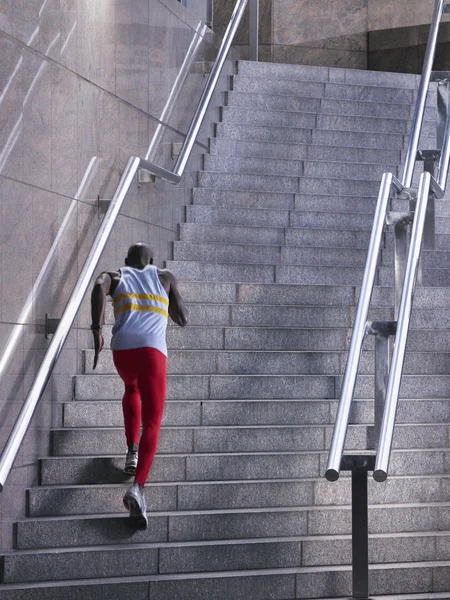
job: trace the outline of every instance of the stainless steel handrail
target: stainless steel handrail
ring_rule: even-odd
[[[54,367],[60,355],[76,315],[78,311],[126,196],[139,169],[145,170],[174,184],[179,183],[184,172],[197,136],[201,126],[235,35],[244,13],[248,0],[238,0],[223,39],[215,62],[196,110],[173,172],[167,170],[139,157],[131,157],[121,178],[99,230],[64,311],[57,329],[48,348],[32,385],[10,434],[0,457],[0,491],[2,491],[13,464],[27,431],[34,413],[52,373]]]
[[[371,296],[374,285],[386,214],[392,186],[401,191],[403,188],[399,181],[390,173],[385,173],[382,177],[368,252],[356,314],[339,404],[335,424],[326,472],[326,477],[330,482],[338,479],[350,417],[350,413],[360,360]]]
[[[199,131],[222,70],[231,47],[231,43],[235,36],[237,30],[242,19],[248,0],[239,0],[236,4],[216,59],[205,87],[202,93],[201,97],[173,171],[170,171],[150,162],[144,168],[153,174],[175,184],[179,183],[184,172]]]
[[[413,302],[413,296],[420,257],[424,226],[430,189],[431,177],[430,173],[424,172],[421,176],[420,180],[414,221],[411,234],[410,249],[408,256],[397,324],[397,329],[386,395],[385,405],[373,478],[380,482],[384,481],[387,477],[390,456],[394,432],[396,415],[408,334]]]
[[[330,481],[336,481],[339,476],[360,360],[371,296],[374,284],[384,219],[391,190],[398,192],[411,186],[416,160],[419,140],[422,127],[436,48],[440,22],[443,14],[444,0],[436,0],[414,115],[405,164],[402,182],[398,181],[391,173],[385,173],[382,178],[372,232],[358,304],[348,357],[325,476]],[[386,480],[395,423],[395,419],[412,304],[417,268],[420,255],[426,209],[430,189],[438,199],[444,196],[450,158],[450,120],[448,118],[440,162],[438,180],[428,173],[422,174],[418,191],[418,198],[397,323],[394,354],[389,376],[385,407],[381,429],[374,478],[379,481]]]

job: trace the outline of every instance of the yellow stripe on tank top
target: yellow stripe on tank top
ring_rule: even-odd
[[[114,310],[114,316],[120,313],[128,310],[145,311],[150,311],[155,312],[161,314],[167,318],[168,318],[168,311],[156,306],[144,305],[137,304],[131,303],[127,303],[129,304],[122,305],[118,307]]]
[[[126,298],[136,299],[143,300],[152,300],[157,301],[167,306],[169,305],[168,300],[163,297],[154,294],[138,293],[123,293],[115,297],[112,302],[113,306],[116,306],[118,302]]]

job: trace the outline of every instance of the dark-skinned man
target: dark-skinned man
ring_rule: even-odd
[[[104,272],[96,280],[91,296],[92,324],[95,352],[93,366],[95,370],[104,343],[101,330],[104,320],[107,294],[112,297],[115,320],[112,335],[111,347],[115,366],[125,385],[125,390],[122,403],[128,452],[126,456],[124,472],[135,475],[134,482],[124,496],[123,502],[129,512],[132,524],[139,529],[147,529],[146,503],[144,493],[144,486],[156,451],[164,405],[166,386],[166,331],[168,316],[178,325],[185,326],[187,322],[187,310],[180,295],[174,275],[169,270],[161,270],[153,265],[153,252],[146,243],[136,243],[129,248],[124,267],[115,272]],[[142,436],[138,438],[142,420]]]

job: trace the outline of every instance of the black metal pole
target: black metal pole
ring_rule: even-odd
[[[352,565],[353,587],[353,598],[366,600],[369,596],[369,584],[368,580],[369,576],[368,537],[368,494],[367,469],[360,469],[356,468],[352,470]]]
[[[352,477],[352,590],[352,600],[369,600],[369,579],[368,528],[368,472],[374,470],[375,460],[375,455],[344,455],[342,459],[341,470],[346,471],[351,471]]]

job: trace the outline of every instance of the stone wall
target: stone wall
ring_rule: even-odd
[[[433,12],[434,0],[410,0],[404,3],[393,0],[260,0],[260,60],[270,62],[380,70],[420,73],[428,32],[428,28]],[[220,32],[225,27],[236,0],[216,0],[214,11],[214,29]],[[450,60],[447,46],[450,41],[450,32],[443,26],[437,60],[440,69],[450,69]],[[243,25],[236,41],[244,56],[248,54],[248,20]],[[443,21],[448,21],[448,14]]]
[[[176,0],[2,0],[0,7],[0,289],[0,449],[2,449],[50,341],[44,337],[44,316],[60,317],[100,224],[103,207],[97,200],[111,198],[130,155],[150,155],[150,159],[167,168],[173,168],[172,143],[182,141],[206,80],[204,65],[215,57],[220,40]],[[156,251],[157,264],[162,265],[168,258],[194,184],[221,95],[217,92],[182,183],[177,187],[159,180],[153,184],[133,185],[97,271],[121,267],[128,245],[137,240],[150,240]],[[47,454],[50,444],[49,429],[61,424],[61,402],[72,399],[72,375],[81,370],[81,348],[91,347],[89,304],[86,298],[3,492],[0,496],[0,549],[12,547],[12,520],[25,515],[26,487],[37,483],[37,457]],[[223,74],[220,88],[225,89],[227,74]]]

